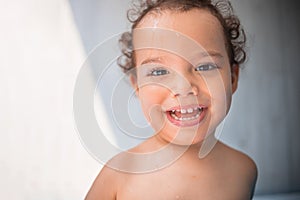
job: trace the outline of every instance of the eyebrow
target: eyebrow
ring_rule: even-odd
[[[212,57],[223,58],[223,55],[221,53],[214,51],[209,51],[205,52],[201,52],[197,55],[200,55],[202,57]],[[161,61],[164,61],[163,57],[154,57],[146,59],[141,63],[141,65],[145,64],[154,63],[164,63]]]
[[[145,60],[141,63],[141,65],[151,63],[162,63],[163,58],[161,57],[152,57],[154,58],[149,58]]]
[[[223,55],[221,53],[214,51],[208,51],[206,52],[202,52],[199,54],[203,57],[214,57],[223,58]]]

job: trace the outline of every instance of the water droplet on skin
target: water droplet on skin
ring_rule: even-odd
[[[154,19],[154,28],[157,28],[157,26],[159,22],[157,19]]]

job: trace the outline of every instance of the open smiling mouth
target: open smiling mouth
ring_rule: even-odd
[[[180,126],[192,126],[196,125],[202,120],[205,115],[206,109],[206,107],[198,105],[196,106],[176,107],[173,108],[166,111],[167,117],[169,121],[175,125]]]

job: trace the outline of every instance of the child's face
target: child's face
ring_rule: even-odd
[[[135,48],[140,48],[135,50],[135,60],[137,73],[137,79],[132,78],[133,84],[136,88],[145,116],[157,132],[156,136],[168,142],[184,145],[199,143],[209,134],[213,133],[217,126],[225,117],[229,109],[231,102],[231,97],[237,86],[238,68],[234,66],[232,71],[226,49],[223,31],[220,23],[217,18],[212,15],[207,11],[198,9],[194,9],[187,12],[180,12],[164,11],[158,14],[147,14],[138,25],[133,36]],[[148,46],[152,48],[141,48]],[[139,30],[145,31],[139,33]]]

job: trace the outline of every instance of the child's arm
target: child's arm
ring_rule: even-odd
[[[255,190],[256,183],[258,174],[257,169],[257,167],[253,161],[252,172],[252,188],[251,199],[253,198]]]
[[[245,171],[244,172],[246,175],[247,184],[249,185],[250,191],[250,199],[252,199],[254,195],[256,183],[258,174],[257,169],[257,167],[254,161],[249,157],[244,155],[243,157],[245,158],[241,159],[245,167]]]
[[[103,199],[108,200],[114,200],[116,199],[117,187],[117,177],[116,172],[108,167],[104,166],[100,173],[99,174],[96,178],[85,199],[86,200],[101,200]]]

